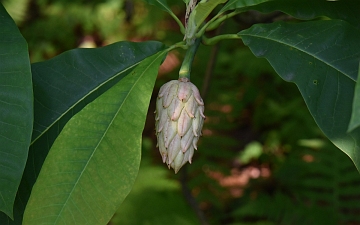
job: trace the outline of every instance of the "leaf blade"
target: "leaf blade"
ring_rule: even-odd
[[[350,133],[346,133],[351,113],[351,105],[353,98],[355,84],[360,56],[360,45],[356,42],[360,36],[360,31],[345,22],[333,20],[334,21],[325,21],[307,22],[296,24],[277,23],[268,25],[259,25],[243,31],[239,34],[257,57],[263,57],[267,59],[281,77],[288,82],[294,82],[298,87],[311,113],[319,127],[332,142],[352,159],[358,170],[360,169],[359,148],[355,142],[360,139],[360,130],[357,129]]]
[[[219,12],[219,14],[220,14],[226,11],[231,10],[244,8],[250,6],[259,4],[270,0],[229,0],[226,4]]]
[[[255,4],[247,8],[247,10],[255,10],[259,11],[263,13],[270,13],[274,11],[281,11],[294,17],[298,19],[305,20],[309,20],[323,16],[325,16],[334,19],[340,19],[348,22],[354,26],[360,29],[359,19],[360,21],[360,15],[356,9],[360,7],[360,2],[356,1],[324,1],[302,0],[294,0],[290,1],[284,0],[272,0],[270,1],[265,1],[259,4]]]
[[[163,47],[162,43],[149,41],[137,43],[125,42],[120,42],[100,48],[92,49],[75,49],[64,53],[52,59],[42,62],[32,64],[32,70],[34,79],[35,111],[35,118],[34,133],[32,139],[32,144],[42,135],[43,135],[48,127],[58,120],[52,118],[62,118],[56,115],[62,115],[69,111],[69,108],[73,109],[77,103],[95,92],[99,86],[103,86],[112,81],[117,70],[125,72],[135,67],[141,60],[152,54]],[[56,77],[47,75],[55,73],[63,78]],[[53,97],[47,100],[44,95]],[[48,118],[44,118],[44,114],[48,114]],[[123,73],[121,77],[125,77]],[[58,105],[52,102],[56,102]]]
[[[24,224],[40,224],[50,222],[54,224],[69,223],[103,224],[107,223],[122,201],[130,191],[139,167],[141,150],[141,135],[144,125],[149,101],[159,66],[165,53],[161,52],[141,62],[132,73],[87,106],[70,120],[54,144],[44,164],[43,168],[35,185],[24,215]],[[58,190],[54,187],[64,184],[61,194],[64,193],[64,197],[57,197]],[[138,110],[130,111],[136,101]],[[48,217],[44,216],[43,207],[47,208]],[[72,171],[72,163],[80,164]],[[74,173],[73,177],[67,176],[66,172]],[[54,203],[59,204],[59,208],[53,207]],[[71,212],[76,209],[76,216]],[[58,180],[54,182],[55,173]],[[57,163],[62,161],[64,165]]]
[[[33,119],[33,97],[30,64],[27,47],[27,43],[20,33],[17,27],[2,5],[0,3],[0,17],[1,15],[0,25],[1,29],[0,34],[0,95],[0,165],[1,169],[0,178],[0,210],[13,219],[13,206],[17,190],[24,170],[31,138]]]
[[[0,213],[0,224],[8,225],[13,224],[22,224],[23,213],[33,186],[37,178],[43,163],[51,146],[68,120],[90,102],[103,93],[117,82],[127,76],[133,69],[137,65],[145,58],[154,54],[164,48],[163,43],[150,41],[139,43],[121,42],[95,49],[75,49],[64,53],[49,60],[32,65],[35,101],[34,107],[35,115],[34,132],[23,177],[21,181],[15,202],[14,211],[14,217],[15,221],[10,220],[5,214]],[[84,89],[81,82],[82,80],[87,81],[88,88]],[[79,88],[71,82],[75,79],[79,79]],[[101,73],[95,68],[102,67]]]
[[[360,74],[360,62],[359,65],[359,69],[357,81],[355,87],[354,99],[352,105],[352,110],[351,117],[348,129],[347,131],[350,132],[359,127],[360,125]]]

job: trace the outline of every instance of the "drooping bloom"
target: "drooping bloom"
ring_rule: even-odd
[[[205,117],[204,114],[204,103],[196,86],[190,82],[187,78],[181,78],[178,80],[173,80],[165,84],[161,87],[157,98],[155,115],[156,125],[156,133],[159,149],[163,162],[175,170],[176,174],[182,166],[188,162],[191,163],[195,148],[197,151],[197,143],[199,138],[202,134],[201,131]]]

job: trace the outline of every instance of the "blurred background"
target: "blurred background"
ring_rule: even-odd
[[[350,159],[328,141],[317,127],[295,85],[284,81],[277,75],[266,60],[254,57],[248,48],[238,41],[224,41],[214,46],[200,46],[193,65],[192,82],[198,86],[204,99],[206,119],[198,149],[194,156],[192,165],[182,168],[177,175],[164,164],[157,149],[154,128],[154,100],[161,85],[172,79],[177,79],[180,65],[185,52],[181,50],[175,50],[169,53],[160,70],[153,94],[144,131],[141,168],[134,187],[109,224],[114,225],[156,225],[161,224],[184,225],[189,224],[262,225],[285,224],[344,224],[353,225],[360,224],[360,177]],[[136,41],[157,40],[170,45],[182,40],[177,24],[164,12],[139,0],[0,0],[14,19],[28,42],[31,62],[44,61],[70,49],[81,47],[99,47],[119,41]],[[277,12],[267,15],[251,12],[229,20],[209,36],[224,33],[236,33],[251,26],[253,23],[292,19]],[[176,15],[183,20],[185,9],[183,1],[169,0],[169,4]]]

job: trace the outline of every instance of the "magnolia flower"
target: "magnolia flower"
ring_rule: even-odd
[[[167,164],[169,168],[173,168],[176,174],[182,166],[188,162],[191,163],[195,148],[197,151],[197,143],[199,138],[202,134],[201,131],[205,117],[204,114],[204,103],[196,86],[190,82],[187,78],[181,78],[178,80],[173,80],[165,84],[161,87],[157,98],[155,115],[156,125],[156,133],[159,149],[163,162]]]

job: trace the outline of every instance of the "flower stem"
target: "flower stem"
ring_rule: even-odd
[[[194,59],[194,57],[201,41],[201,38],[197,38],[193,44],[189,46],[189,47],[186,52],[185,57],[183,61],[182,65],[179,71],[179,79],[182,78],[186,78],[190,80],[191,67]]]

